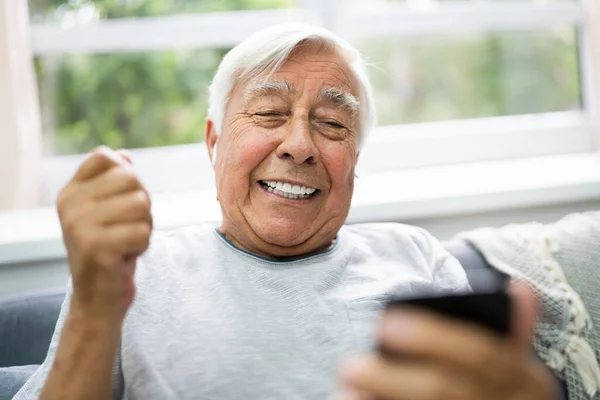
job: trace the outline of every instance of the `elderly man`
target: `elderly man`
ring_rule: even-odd
[[[519,292],[514,296],[517,308],[513,335],[508,339],[440,317],[412,312],[388,312],[377,325],[377,316],[389,294],[414,295],[431,289],[470,290],[463,269],[432,237],[422,230],[397,224],[343,225],[350,207],[360,146],[375,120],[372,95],[363,60],[355,49],[328,31],[304,25],[281,25],[259,32],[232,50],[223,60],[211,86],[206,142],[214,167],[218,197],[224,217],[219,227],[195,226],[153,235],[149,198],[128,163],[127,156],[102,147],[89,156],[59,196],[58,205],[72,278],[47,359],[15,398],[74,399],[326,399],[338,393],[344,398],[427,399],[543,400],[553,398],[553,379],[547,368],[530,359],[528,342],[535,316],[531,295]],[[378,341],[407,357],[386,359],[372,351]]]

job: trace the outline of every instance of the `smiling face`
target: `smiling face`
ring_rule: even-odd
[[[212,122],[207,123],[207,145],[211,153],[216,142],[218,150],[215,167],[217,191],[223,215],[220,231],[237,246],[252,253],[270,258],[294,257],[321,251],[330,247],[349,210],[354,186],[354,170],[357,159],[359,119],[358,114],[357,85],[343,59],[336,54],[304,47],[295,51],[281,67],[267,78],[263,76],[237,85],[232,92],[226,109],[222,132],[217,139]]]

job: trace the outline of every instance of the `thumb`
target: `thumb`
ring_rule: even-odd
[[[119,149],[118,151],[117,149],[117,154],[124,159],[130,164],[132,165],[133,164],[132,161],[131,153],[127,150],[123,149]]]
[[[512,301],[511,336],[517,348],[525,355],[529,355],[531,348],[531,343],[535,328],[537,318],[539,311],[539,303],[534,291],[523,283],[512,281],[510,284],[509,291]]]

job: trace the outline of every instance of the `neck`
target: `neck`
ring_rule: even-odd
[[[319,246],[309,249],[303,249],[303,245],[299,245],[290,247],[285,247],[268,244],[261,246],[255,243],[251,240],[237,240],[239,236],[230,231],[226,230],[223,225],[218,227],[219,232],[230,244],[239,249],[254,255],[271,260],[280,261],[287,261],[306,257],[324,252],[332,248],[336,242],[336,237],[329,239]]]

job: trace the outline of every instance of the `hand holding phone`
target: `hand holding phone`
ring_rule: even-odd
[[[352,361],[344,373],[344,382],[352,392],[375,399],[396,398],[419,399],[433,397],[464,397],[490,400],[495,399],[499,400],[512,398],[553,399],[554,382],[551,372],[542,364],[531,360],[530,340],[535,324],[535,309],[533,293],[520,286],[511,287],[510,293],[502,285],[488,290],[477,290],[473,293],[440,293],[414,298],[395,298],[389,301],[381,325],[379,349],[380,356],[366,355]],[[429,313],[443,315],[445,319],[417,314],[419,309]],[[395,308],[414,309],[415,313],[394,312]],[[468,329],[468,323],[474,327]]]
[[[511,304],[510,297],[505,290],[501,289],[490,292],[439,294],[426,297],[410,298],[395,298],[388,301],[386,305],[386,310],[392,310],[396,308],[408,308],[436,313],[460,321],[477,325],[489,330],[501,336],[508,336],[510,331],[511,311]],[[386,350],[380,346],[380,353],[389,354]]]

